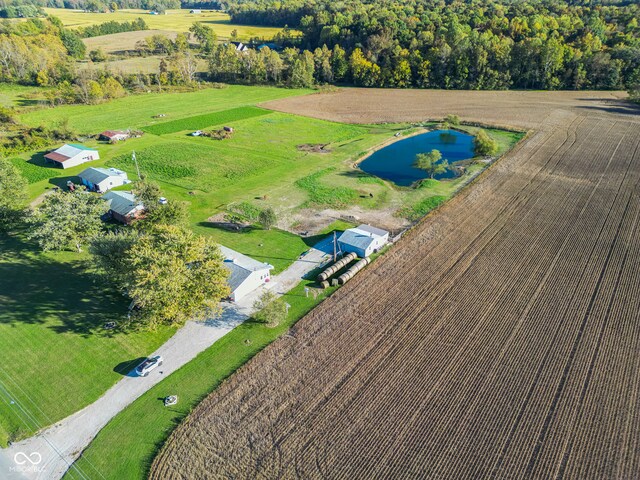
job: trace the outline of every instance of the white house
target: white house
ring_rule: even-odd
[[[274,267],[267,263],[260,262],[240,253],[226,247],[220,246],[221,252],[224,258],[224,265],[230,272],[227,282],[231,289],[230,300],[237,301],[264,284],[271,280],[270,272]]]
[[[89,161],[97,160],[100,158],[98,151],[79,144],[66,144],[61,147],[43,156],[49,162],[64,169],[76,166]]]
[[[338,239],[338,243],[341,250],[346,253],[352,252],[357,254],[361,258],[365,258],[369,256],[373,253],[377,253],[389,240],[389,232],[366,224],[362,224],[355,228],[348,229],[342,233]]]
[[[89,167],[83,171],[78,175],[84,185],[97,192],[105,192],[115,187],[130,183],[127,176],[126,172],[113,168]]]

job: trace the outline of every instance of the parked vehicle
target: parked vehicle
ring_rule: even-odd
[[[148,358],[141,363],[141,364],[137,366],[135,370],[137,375],[142,376],[146,376],[157,367],[162,365],[163,361],[162,356],[157,356]]]

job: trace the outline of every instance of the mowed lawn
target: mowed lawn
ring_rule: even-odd
[[[178,32],[188,32],[193,23],[200,22],[212,28],[220,40],[230,39],[232,30],[236,30],[240,39],[248,39],[256,37],[267,39],[271,39],[281,30],[280,28],[232,24],[229,15],[220,11],[203,10],[201,14],[190,14],[189,9],[173,10],[167,10],[167,14],[159,15],[150,15],[148,10],[134,9],[124,9],[111,13],[92,13],[79,10],[56,8],[45,8],[45,13],[59,18],[67,28],[85,27],[110,21],[123,22],[130,22],[140,18],[144,20],[150,29],[166,30]]]
[[[107,129],[119,129],[136,128],[186,117],[250,105],[275,99],[310,93],[310,90],[269,87],[227,86],[223,88],[205,88],[193,92],[179,93],[153,93],[133,95],[98,105],[72,105],[31,111],[20,116],[21,122],[33,126],[56,124],[66,120],[70,127],[87,134],[94,134]],[[158,120],[151,117],[161,114],[167,115]]]
[[[5,446],[9,440],[31,434],[39,429],[71,414],[96,400],[140,359],[153,351],[168,339],[174,329],[162,328],[155,332],[112,334],[103,328],[105,322],[124,320],[127,310],[128,302],[85,271],[82,264],[88,257],[69,252],[45,254],[41,253],[19,236],[0,237],[0,445]]]

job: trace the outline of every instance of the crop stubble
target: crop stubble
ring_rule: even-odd
[[[604,479],[635,478],[640,470],[640,125],[636,116],[605,109],[587,112],[559,105],[549,111],[526,142],[481,176],[479,180],[408,233],[399,244],[298,323],[291,334],[272,344],[209,396],[173,434],[152,466],[151,478],[526,478]]]

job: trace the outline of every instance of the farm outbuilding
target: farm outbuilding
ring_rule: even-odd
[[[140,217],[144,210],[144,205],[138,201],[132,193],[127,191],[111,191],[102,196],[103,199],[109,203],[109,215],[113,218],[125,224],[129,224],[134,220]]]
[[[369,256],[373,253],[377,253],[388,241],[389,237],[389,232],[366,224],[363,224],[355,228],[348,229],[342,233],[338,240],[339,247],[344,253],[351,252],[355,253],[359,258],[365,258]]]
[[[99,135],[99,139],[102,140],[111,142],[122,141],[127,139],[130,137],[130,133],[126,131],[118,130],[108,130],[103,132]]]
[[[78,144],[66,144],[61,147],[49,153],[44,155],[46,161],[64,169],[73,167],[89,161],[97,160],[100,158],[97,150]]]
[[[230,272],[227,282],[231,290],[230,297],[232,301],[237,301],[261,286],[270,281],[271,277],[270,272],[274,267],[267,263],[260,262],[238,252],[223,246],[219,246],[224,259],[224,265]]]
[[[113,168],[90,167],[84,170],[78,175],[84,185],[88,187],[91,190],[101,193],[122,185],[130,183],[126,172]]]

